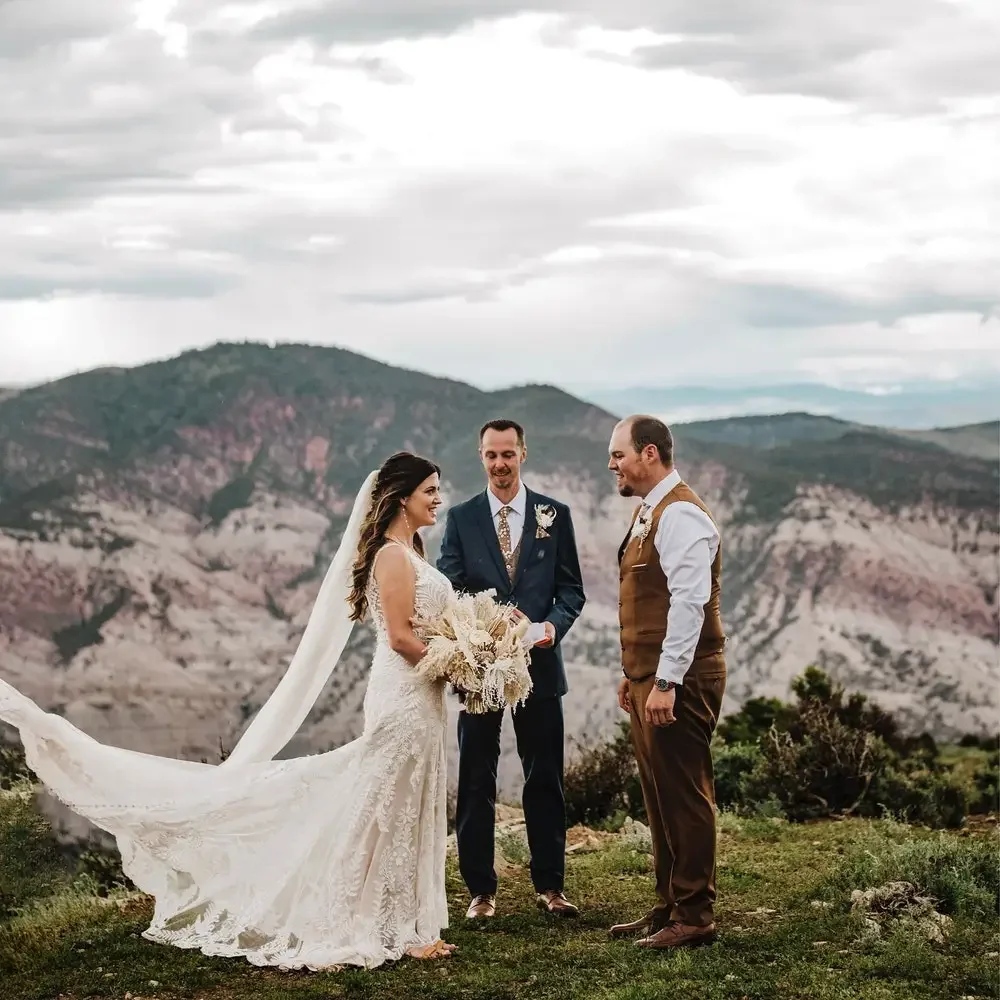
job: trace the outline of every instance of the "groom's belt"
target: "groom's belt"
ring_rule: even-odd
[[[659,646],[646,649],[627,649],[623,645],[622,654],[623,672],[631,681],[640,682],[654,676],[659,664]],[[719,655],[724,652],[727,637],[711,635],[701,637],[696,648],[690,670],[695,670],[699,662]]]

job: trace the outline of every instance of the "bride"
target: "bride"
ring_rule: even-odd
[[[288,670],[225,761],[217,766],[160,757],[103,745],[0,680],[0,718],[18,728],[29,765],[57,798],[116,837],[126,875],[156,902],[146,939],[217,956],[242,956],[255,965],[318,970],[351,964],[370,968],[408,956],[427,959],[449,956],[455,948],[439,937],[448,920],[445,880],[446,830],[446,696],[444,683],[420,679],[412,668],[425,652],[410,619],[439,614],[453,594],[449,581],[425,560],[417,529],[435,523],[440,500],[438,467],[425,459],[401,451],[367,477]],[[368,611],[378,637],[364,704],[364,729],[359,738],[328,753],[274,761],[309,712],[335,666],[354,626]]]

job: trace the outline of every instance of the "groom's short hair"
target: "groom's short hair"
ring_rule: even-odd
[[[479,435],[480,445],[487,430],[494,430],[499,432],[503,432],[511,429],[516,430],[518,446],[523,448],[525,443],[525,435],[523,427],[517,422],[513,420],[500,418],[491,420],[484,424],[481,429]]]
[[[641,414],[629,417],[630,434],[632,443],[637,453],[650,445],[656,447],[660,460],[665,465],[670,467],[673,463],[673,456],[674,446],[671,431],[665,423],[657,418],[649,415]]]

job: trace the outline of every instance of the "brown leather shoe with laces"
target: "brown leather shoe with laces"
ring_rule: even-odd
[[[667,949],[685,947],[693,947],[710,944],[717,939],[717,931],[714,923],[702,926],[694,925],[688,925],[677,922],[671,922],[661,930],[654,934],[636,941],[636,946],[657,949]]]
[[[466,914],[466,919],[472,920],[493,917],[496,912],[496,900],[494,895],[490,894],[480,894],[473,898]]]
[[[539,908],[551,914],[566,917],[576,917],[579,913],[578,908],[568,900],[562,891],[548,890],[537,895],[536,901]]]
[[[616,938],[629,937],[639,935],[646,937],[656,933],[665,927],[668,922],[667,917],[651,910],[646,914],[631,922],[613,925],[609,930],[610,936]]]

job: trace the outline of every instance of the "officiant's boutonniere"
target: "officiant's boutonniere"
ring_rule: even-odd
[[[535,512],[537,525],[536,534],[536,539],[550,537],[547,529],[551,527],[555,520],[556,516],[556,510],[550,505],[542,505],[540,504],[535,506]]]

